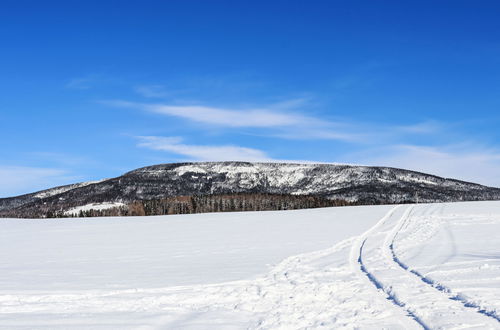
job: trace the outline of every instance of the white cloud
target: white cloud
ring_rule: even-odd
[[[120,81],[115,78],[107,76],[107,75],[99,73],[94,73],[90,74],[84,75],[80,77],[76,77],[71,79],[66,83],[65,87],[69,89],[83,90],[87,90],[93,88],[105,85],[114,84],[112,85],[120,84]]]
[[[200,106],[177,106],[157,105],[155,106],[149,106],[150,111],[170,115],[181,117],[195,121],[230,127],[269,127],[297,125],[307,119],[298,115],[294,115],[270,111],[265,109],[251,109],[243,111],[229,110],[225,109]]]
[[[215,107],[199,105],[180,105],[139,103],[120,100],[108,101],[102,101],[101,103],[117,107],[135,108],[143,111],[181,118],[203,124],[212,128],[254,128],[261,129],[253,134],[287,139],[304,140],[334,140],[352,143],[371,144],[387,144],[396,141],[402,141],[407,137],[411,136],[443,134],[447,127],[436,121],[428,121],[407,125],[387,125],[379,123],[373,123],[354,121],[347,119],[338,119],[333,121],[308,115],[296,110],[307,108],[309,99],[300,98],[285,101],[258,108],[239,109]],[[151,96],[155,95],[155,91],[150,91],[146,89],[147,93],[152,92]]]
[[[15,166],[0,166],[0,197],[11,197],[16,195],[28,193],[50,188],[55,186],[73,183],[79,178],[71,176],[64,170],[59,169]]]
[[[96,74],[90,74],[85,76],[74,78],[68,81],[66,85],[66,88],[73,89],[84,90],[92,88],[97,82],[103,80],[103,76]]]
[[[177,137],[142,136],[137,138],[140,140],[138,146],[156,150],[165,151],[185,156],[198,161],[272,161],[262,150],[231,145],[216,146],[210,145],[190,145],[182,143],[182,139]]]
[[[316,127],[309,127],[295,127],[289,130],[282,130],[270,136],[286,139],[295,140],[333,140],[358,143],[364,143],[374,138],[372,133],[355,132],[355,130],[351,131],[347,129],[334,129],[320,126]]]
[[[76,79],[71,79],[66,85],[67,88],[74,89],[81,89],[79,90],[89,89],[91,86],[92,79],[88,78],[74,78]]]
[[[147,98],[164,98],[168,96],[169,94],[163,85],[144,85],[142,86],[137,86],[134,88],[135,92]]]
[[[388,166],[400,168],[404,168],[451,178],[474,182],[490,186],[500,187],[500,151],[494,149],[482,148],[468,144],[460,144],[460,145],[433,147],[428,146],[400,145],[363,152],[358,153],[349,157],[352,161],[369,165]]]
[[[239,110],[193,105],[185,105],[181,106],[157,104],[146,104],[121,101],[107,101],[106,104],[122,107],[130,107],[137,108],[151,112],[172,116],[179,117],[193,121],[217,126],[232,127],[271,127],[294,126],[316,121],[315,119],[300,115],[271,109],[259,108]]]
[[[404,133],[415,134],[426,134],[438,132],[444,129],[444,126],[440,123],[436,121],[424,121],[426,122],[415,123],[417,124],[399,126],[393,127],[397,130]]]
[[[119,100],[100,102],[105,104],[117,107],[127,107],[164,115],[177,117],[207,125],[211,127],[228,128],[261,128],[269,130],[264,135],[288,139],[313,139],[336,140],[351,142],[360,142],[368,139],[366,129],[351,124],[331,122],[302,114],[292,109],[304,105],[305,99],[295,99],[260,108],[238,109],[233,109],[193,105],[174,105],[138,103]]]

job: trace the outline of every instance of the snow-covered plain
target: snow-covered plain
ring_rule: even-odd
[[[350,207],[272,212],[252,212],[149,217],[28,220],[0,219],[0,329],[286,329],[318,328],[407,329],[431,328],[460,329],[500,329],[500,202],[473,202],[469,203]]]

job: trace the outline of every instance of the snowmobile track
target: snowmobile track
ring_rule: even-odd
[[[460,295],[452,293],[452,290],[444,285],[429,278],[417,271],[411,268],[398,257],[394,249],[394,245],[397,237],[406,222],[410,219],[411,211],[414,207],[409,207],[408,210],[396,226],[397,230],[393,236],[389,246],[393,261],[400,267],[406,271],[418,277],[421,281],[439,291],[448,296],[449,299],[460,302],[464,307],[472,309],[476,312],[491,318],[500,323],[500,318],[495,311],[491,311],[486,308],[467,299]]]
[[[425,329],[439,329],[452,327],[450,321],[457,317],[461,318],[466,328],[498,329],[498,318],[496,314],[478,306],[457,295],[451,294],[449,289],[421,275],[402,262],[397,256],[394,249],[394,244],[398,235],[406,221],[410,218],[410,214],[414,206],[408,206],[401,216],[401,206],[397,206],[387,213],[376,225],[360,236],[351,248],[350,261],[352,267],[357,270],[359,274],[365,277],[379,292],[383,292],[388,301],[404,310],[408,316]]]

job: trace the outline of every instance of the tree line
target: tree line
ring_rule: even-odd
[[[328,199],[320,196],[302,195],[278,194],[254,193],[236,193],[234,194],[210,195],[202,195],[167,197],[159,199],[133,201],[126,206],[117,207],[101,210],[92,209],[79,211],[79,213],[67,215],[62,211],[46,213],[46,217],[91,217],[114,216],[139,216],[162,215],[186,214],[220,212],[255,211],[286,210],[327,207],[357,205],[359,203],[336,199]]]

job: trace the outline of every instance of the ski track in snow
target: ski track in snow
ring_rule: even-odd
[[[0,313],[68,314],[96,314],[137,312],[146,311],[158,314],[176,314],[183,315],[185,319],[196,318],[198,313],[215,314],[223,311],[235,319],[241,318],[252,320],[242,328],[253,329],[273,329],[338,328],[350,329],[371,327],[379,322],[397,328],[412,328],[396,309],[388,310],[385,301],[377,299],[376,294],[369,285],[359,284],[359,278],[352,275],[348,264],[338,267],[329,266],[334,259],[344,259],[354,239],[348,239],[328,249],[287,258],[264,277],[248,281],[237,281],[211,285],[200,285],[153,289],[143,289],[77,293],[73,292],[45,295],[36,293],[20,295],[4,295],[0,300]],[[172,322],[165,317],[161,319],[162,328],[184,328],[185,324],[178,324],[179,316]],[[395,320],[391,320],[394,315],[399,317]],[[205,324],[199,329],[210,327]],[[193,328],[191,324],[185,328]]]
[[[401,218],[401,224],[397,226],[398,230],[393,236],[392,240],[390,243],[389,248],[394,262],[398,264],[401,268],[415,275],[422,280],[426,284],[431,286],[437,290],[447,295],[449,299],[461,302],[465,308],[470,308],[479,313],[487,316],[499,322],[500,322],[500,318],[496,312],[496,311],[490,309],[486,306],[481,305],[474,302],[461,295],[453,293],[450,288],[430,278],[423,275],[416,270],[412,269],[406,264],[398,258],[394,249],[394,245],[398,234],[408,220],[410,219],[409,214]],[[409,208],[409,212],[413,209]]]
[[[396,214],[400,213],[397,207],[387,214],[380,222],[367,232],[359,237],[351,253],[351,264],[358,263],[360,269],[377,288],[385,293],[388,299],[396,305],[402,308],[424,329],[436,328],[441,329],[456,328],[459,323],[461,328],[494,329],[499,328],[498,318],[495,313],[487,310],[460,296],[451,294],[450,289],[436,283],[411,269],[398,258],[394,250],[394,243],[399,232],[410,216],[413,206],[407,207],[399,219]],[[371,245],[369,250],[364,249],[366,245]],[[358,251],[358,257],[354,254]]]
[[[277,265],[267,274],[254,279],[211,284],[188,285],[162,288],[118,290],[89,290],[58,292],[26,291],[20,292],[0,292],[0,328],[10,329],[29,328],[29,322],[36,323],[38,328],[59,329],[67,328],[180,329],[307,329],[315,328],[338,329],[500,329],[498,313],[485,301],[476,301],[414,268],[399,254],[425,242],[436,234],[444,224],[435,218],[443,206],[437,205],[396,206],[365,233],[342,241],[327,249],[288,257]],[[19,321],[27,318],[27,324]]]
[[[366,265],[363,260],[363,249],[368,238],[387,222],[389,218],[393,216],[395,211],[401,206],[397,206],[390,211],[373,227],[359,237],[351,249],[350,260],[351,267],[355,270],[359,269],[379,291],[381,291],[386,294],[387,299],[395,305],[404,309],[408,316],[412,318],[416,323],[425,329],[430,329],[411,309],[405,307],[405,303],[399,300],[397,296],[391,290],[386,288],[382,282],[368,270]]]

